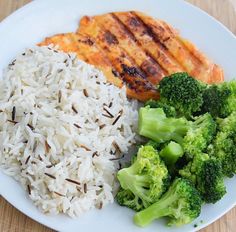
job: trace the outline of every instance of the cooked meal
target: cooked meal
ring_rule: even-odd
[[[91,17],[85,16],[81,19],[79,27],[76,33],[60,34],[45,39],[40,45],[47,45],[51,44],[58,45],[59,49],[66,52],[76,52],[79,58],[89,63],[94,65],[104,72],[108,81],[113,84],[119,87],[126,84],[127,96],[143,101],[150,99],[158,99],[158,93],[156,90],[156,86],[163,77],[178,72],[186,72],[200,80],[207,83],[214,83],[223,81],[224,78],[222,69],[207,58],[190,42],[180,37],[177,31],[168,24],[163,21],[157,20],[139,12],[117,12]]]
[[[166,217],[168,225],[179,226],[190,223],[200,215],[203,203],[217,203],[226,193],[224,177],[233,177],[236,171],[236,81],[224,82],[223,70],[211,61],[190,42],[182,38],[177,31],[164,21],[154,19],[140,12],[116,12],[93,17],[83,16],[78,29],[75,33],[60,34],[47,38],[36,47],[27,50],[12,61],[7,68],[0,83],[0,165],[4,171],[22,184],[35,204],[45,213],[63,213],[73,217],[93,208],[101,209],[105,205],[114,201],[135,211],[134,223],[139,226],[146,226],[156,219]]]
[[[113,197],[112,193],[116,185],[115,178],[117,169],[120,165],[117,161],[123,153],[127,153],[129,147],[135,143],[135,129],[137,125],[137,112],[136,103],[127,101],[125,89],[116,87],[105,82],[105,76],[94,67],[78,60],[74,54],[67,54],[43,47],[30,49],[19,56],[11,63],[5,73],[0,85],[0,147],[1,151],[0,162],[6,173],[19,181],[28,192],[30,197],[41,210],[46,213],[65,213],[73,217],[78,215],[94,207],[101,208],[107,204],[113,202]]]

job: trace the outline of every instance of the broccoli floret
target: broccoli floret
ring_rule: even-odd
[[[185,153],[191,158],[194,154],[207,148],[213,137],[215,133],[216,128],[216,124],[215,122],[209,113],[195,118],[195,121],[187,121],[184,117],[178,118],[167,118],[162,108],[151,108],[149,106],[140,108],[139,113],[139,134],[146,137],[151,139],[158,143],[164,143],[172,140],[178,143],[182,146]]]
[[[187,180],[181,178],[177,178],[173,183],[168,190],[162,197],[161,199],[147,208],[137,213],[134,217],[134,221],[136,225],[141,226],[145,226],[149,224],[154,220],[163,217],[167,216],[170,220],[169,219],[168,225],[174,225],[178,226],[186,224],[191,222],[199,216],[201,211],[202,200],[200,195],[193,185]]]
[[[187,156],[187,157],[191,157],[195,154],[204,151],[210,143],[211,142],[216,131],[216,123],[212,117],[209,113],[205,114],[195,118],[195,121],[194,121],[190,124],[189,129],[186,135],[183,140],[183,148]]]
[[[139,148],[137,156],[135,160],[130,167],[121,169],[118,173],[117,176],[121,186],[124,190],[128,190],[132,192],[136,198],[137,196],[140,203],[141,202],[144,207],[145,208],[159,199],[160,197],[165,191],[168,185],[169,179],[168,171],[164,163],[160,158],[157,151],[151,146],[143,146]],[[121,202],[121,200],[118,201]]]
[[[229,177],[233,177],[233,176],[236,172],[236,145],[235,147],[236,139],[236,112],[231,113],[227,118],[223,119],[218,119],[218,131],[215,138],[213,142],[208,148],[208,150],[209,154],[215,157],[221,162],[223,172],[225,176]]]
[[[219,85],[212,85],[207,88],[203,93],[203,104],[201,108],[201,113],[204,113],[209,112],[213,117],[224,116],[227,110],[226,111],[227,100],[228,98],[231,94],[231,92],[226,85],[222,84],[217,84]]]
[[[164,161],[167,166],[170,167],[176,163],[179,158],[183,156],[184,152],[182,146],[179,144],[175,142],[172,141],[166,145],[160,152],[160,156]]]
[[[226,193],[226,189],[224,184],[222,168],[221,167],[221,163],[217,159],[209,157],[207,154],[203,153],[199,153],[194,156],[193,160],[188,163],[183,169],[179,171],[179,174],[183,177],[190,180],[195,186],[201,195],[202,199],[207,203],[214,203],[221,199],[225,194]]]
[[[174,107],[166,104],[159,101],[151,100],[150,100],[146,102],[144,106],[150,106],[150,108],[162,108],[167,117],[176,117],[176,111]]]
[[[204,162],[203,162],[202,166],[198,174],[197,175],[197,188],[201,195],[203,199],[206,203],[215,203],[221,199],[226,193],[226,189],[224,184],[222,168],[221,169],[221,164],[218,160],[214,159],[210,159]]]
[[[196,185],[196,178],[197,172],[200,168],[201,167],[203,162],[209,159],[209,155],[205,153],[198,153],[197,155],[196,153],[192,160],[187,163],[183,168],[179,170],[179,174],[183,177],[189,180],[194,184]]]
[[[236,82],[234,79],[233,81],[227,82],[220,84],[209,85],[204,91],[203,94],[203,104],[201,108],[201,113],[210,112],[213,117],[219,117],[224,118],[228,116],[234,111],[236,111]]]
[[[160,92],[160,101],[174,107],[180,115],[184,115],[188,118],[196,112],[200,110],[203,102],[203,91],[206,85],[197,80],[190,76],[186,73],[176,73],[162,79],[159,84],[158,88]]]
[[[143,209],[143,205],[139,197],[134,195],[130,190],[128,190],[122,189],[120,186],[120,188],[116,195],[116,199],[119,205],[124,206],[125,206],[132,209],[136,211],[141,211],[139,210]]]
[[[159,143],[163,143],[167,141],[173,140],[179,143],[181,143],[182,140],[186,133],[188,129],[188,121],[184,118],[167,118],[162,108],[151,108],[148,106],[140,108],[139,113],[139,134],[146,137],[151,139]]]

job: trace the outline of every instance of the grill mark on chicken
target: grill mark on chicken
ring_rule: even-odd
[[[140,43],[139,42],[135,37],[133,34],[125,24],[123,24],[115,14],[112,13],[110,14],[114,20],[114,24],[116,28],[119,28],[119,31],[116,33],[121,32],[119,33],[122,41],[122,38],[127,43],[126,39],[129,43],[129,46],[126,47],[127,51],[131,50],[129,53],[130,57],[131,56],[135,59],[137,64],[140,68],[143,71],[149,76],[148,79],[151,83],[156,84],[167,74],[165,69],[159,64],[157,60],[156,60],[147,52],[145,48],[142,48]],[[133,24],[135,24],[136,25],[137,24],[133,22]],[[121,46],[123,45],[120,42]],[[134,52],[131,51],[133,50]]]

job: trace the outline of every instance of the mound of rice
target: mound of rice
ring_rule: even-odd
[[[36,205],[45,213],[64,213],[73,217],[93,208],[100,208],[109,203],[113,202],[113,190],[116,184],[115,176],[119,165],[116,159],[126,153],[131,145],[135,143],[135,134],[138,114],[136,102],[127,100],[125,88],[120,89],[106,82],[104,75],[92,66],[77,59],[75,54],[68,54],[54,50],[50,47],[37,47],[26,51],[12,62],[4,73],[3,78],[0,82],[0,164],[5,173],[13,177],[20,182]]]

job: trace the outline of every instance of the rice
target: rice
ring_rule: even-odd
[[[118,166],[117,157],[122,157],[135,142],[135,134],[137,122],[137,102],[127,100],[125,88],[118,88],[106,82],[104,75],[94,67],[77,59],[75,54],[68,54],[54,50],[50,47],[37,47],[27,50],[13,61],[4,72],[3,78],[0,82],[0,164],[5,173],[13,177],[22,184],[35,204],[45,213],[65,213],[72,217],[78,216],[82,213],[93,208],[100,208],[114,201],[113,194],[117,184],[115,178]]]

